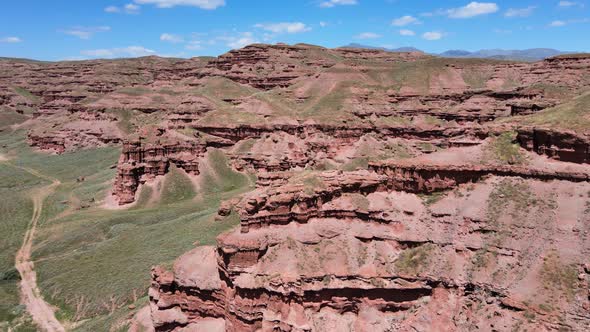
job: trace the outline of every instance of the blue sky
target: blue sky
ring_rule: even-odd
[[[442,1],[417,0],[119,0],[4,0],[0,14],[0,56],[30,58],[48,60],[106,58],[152,55],[187,57],[203,55],[219,55],[233,48],[256,42],[273,43],[278,42],[295,43],[302,42],[337,48],[352,42],[369,45],[389,47],[413,46],[429,52],[440,52],[451,49],[477,50],[487,48],[518,49],[540,47],[548,47],[568,51],[590,51],[590,0],[498,1],[485,0],[477,2],[452,0]]]

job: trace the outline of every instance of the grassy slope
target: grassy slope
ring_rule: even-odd
[[[422,93],[429,93],[432,84],[439,79],[455,79],[448,66],[455,65],[464,68],[463,79],[470,88],[484,88],[486,83],[492,76],[491,68],[485,66],[509,62],[486,59],[456,59],[427,57],[416,61],[386,63],[373,60],[354,61],[339,59],[345,63],[361,66],[362,70],[357,67],[335,67],[318,70],[339,81],[332,88],[329,81],[320,80],[303,81],[285,89],[258,92],[251,88],[223,78],[211,78],[204,88],[200,88],[197,92],[207,97],[216,104],[217,109],[207,114],[199,122],[203,124],[233,123],[260,124],[285,116],[305,120],[310,119],[325,123],[340,124],[344,121],[362,122],[350,112],[351,108],[347,103],[352,88],[367,88],[373,91],[379,91],[383,94],[390,90],[399,90],[403,87]],[[242,111],[222,100],[228,98],[240,98],[250,95],[271,105],[273,111],[271,115],[265,116]],[[305,90],[306,99],[299,103],[291,99],[298,89]],[[517,77],[509,78],[504,88],[514,87],[517,83]],[[308,52],[318,52],[312,49]]]
[[[542,111],[532,115],[527,116],[515,117],[505,121],[516,122],[520,124],[540,126],[553,128],[566,129],[582,132],[590,132],[590,92],[587,92],[575,98],[571,101]]]
[[[191,249],[196,241],[202,244],[212,244],[217,235],[235,225],[235,218],[215,222],[214,216],[221,200],[247,190],[251,183],[247,176],[231,171],[224,156],[219,150],[210,153],[208,167],[202,174],[205,191],[196,193],[190,186],[190,179],[180,171],[173,172],[164,180],[161,203],[157,205],[145,205],[126,210],[106,210],[97,205],[112,183],[116,171],[109,167],[116,163],[120,149],[104,148],[55,156],[33,152],[24,141],[24,133],[0,136],[0,146],[7,145],[0,152],[11,157],[13,164],[32,168],[61,180],[63,184],[47,199],[38,231],[33,254],[40,287],[49,301],[59,306],[58,317],[67,320],[87,318],[77,329],[87,331],[115,323],[115,319],[126,317],[130,310],[126,306],[136,301],[145,301],[151,266],[158,264],[169,264],[181,254]],[[1,240],[0,271],[11,271],[13,261],[30,215],[30,201],[27,201],[26,191],[30,187],[41,184],[39,180],[2,166],[0,173],[3,179],[0,190],[19,191],[22,195],[9,195],[10,199],[1,203],[2,215],[15,215],[0,222],[0,229],[15,235]],[[0,288],[0,294],[8,294],[1,303],[4,316],[17,305],[15,282],[8,286]],[[7,183],[3,178],[12,178]],[[83,176],[83,182],[76,181]]]
[[[32,202],[27,195],[28,191],[35,187],[43,184],[43,180],[35,177],[24,171],[5,164],[0,164],[0,194],[3,199],[0,202],[0,234],[4,235],[0,237],[0,331],[4,331],[3,324],[13,321],[12,327],[17,323],[24,312],[24,307],[19,305],[18,286],[19,275],[14,266],[15,253],[21,245],[24,234],[31,217],[32,207]]]

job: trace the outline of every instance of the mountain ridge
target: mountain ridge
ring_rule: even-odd
[[[476,51],[470,51],[458,49],[454,49],[439,53],[430,53],[433,55],[451,58],[481,58],[505,60],[536,61],[564,54],[577,53],[572,51],[565,51],[549,48],[531,48],[521,50],[515,49],[511,50],[507,49],[483,49]],[[352,43],[342,47],[356,48],[376,49],[391,52],[417,52],[428,53],[413,47],[402,47],[393,49],[364,45],[356,43]]]

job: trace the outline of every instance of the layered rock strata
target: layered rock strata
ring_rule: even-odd
[[[582,163],[590,163],[590,137],[581,133],[575,133],[571,131],[561,131],[553,129],[539,128],[525,128],[518,131],[517,139],[521,146],[536,153],[545,155],[551,158],[567,162]]]
[[[162,176],[166,174],[171,164],[173,164],[190,174],[195,175],[199,174],[199,158],[203,156],[205,152],[205,146],[196,142],[174,142],[162,144],[143,144],[138,141],[124,143],[122,153],[118,164],[113,193],[116,197],[119,204],[127,204],[135,201],[135,195],[139,185],[158,176]]]
[[[588,217],[581,206],[573,209],[566,203],[569,195],[585,194],[590,187],[588,181],[524,179],[515,173],[491,175],[467,186],[462,179],[448,180],[451,173],[461,177],[461,171],[440,175],[440,182],[455,190],[434,205],[390,183],[406,183],[410,176],[419,184],[425,172],[437,172],[437,167],[413,167],[411,171],[405,169],[383,174],[367,171],[322,173],[260,188],[244,197],[234,208],[240,218],[241,228],[218,237],[218,247],[199,247],[179,258],[171,271],[155,267],[150,292],[150,303],[156,331],[178,331],[192,328],[198,324],[210,324],[212,331],[321,331],[456,330],[565,329],[582,330],[590,325],[588,290],[583,281],[590,277],[583,264],[588,245],[585,239]],[[572,224],[558,217],[565,213],[572,219]],[[566,242],[575,247],[573,251],[560,246]],[[421,191],[428,191],[434,187],[423,186]]]

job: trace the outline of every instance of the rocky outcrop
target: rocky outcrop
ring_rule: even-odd
[[[388,177],[388,186],[392,189],[416,193],[429,193],[437,191],[452,189],[460,184],[476,182],[487,176],[518,177],[525,179],[533,179],[543,181],[562,180],[560,181],[583,182],[590,181],[590,174],[584,172],[566,171],[554,171],[538,169],[528,166],[474,165],[436,165],[389,162],[369,163],[369,169]]]
[[[420,52],[385,52],[381,50],[357,48],[342,47],[333,50],[333,52],[347,59],[356,60],[375,60],[387,62],[408,62],[430,58],[430,56]]]
[[[552,213],[560,213],[559,203],[547,203],[551,200],[563,201],[570,193],[555,194],[555,189],[582,193],[590,187],[588,182],[517,180],[513,174],[490,175],[471,187],[462,185],[460,166],[446,174],[443,168],[417,166],[381,175],[370,171],[321,173],[266,186],[246,195],[234,208],[240,218],[241,228],[219,236],[217,247],[204,246],[194,249],[177,260],[172,271],[156,267],[152,273],[152,285],[149,292],[152,314],[157,331],[179,331],[195,324],[212,324],[212,331],[303,331],[352,330],[428,330],[434,328],[451,331],[476,328],[507,330],[523,327],[538,330],[557,328],[583,329],[590,321],[585,313],[590,304],[584,283],[568,282],[567,296],[551,282],[543,281],[545,296],[520,285],[557,269],[565,269],[575,277],[582,265],[584,255],[546,248],[545,240],[552,239],[560,243],[581,240],[581,232],[557,240],[554,233],[560,222]],[[428,192],[437,185],[409,186],[407,179],[427,178],[424,173],[441,172],[436,182],[459,191],[430,206],[416,195],[394,189],[405,187]],[[548,293],[560,308],[542,309]],[[507,229],[519,234],[520,240],[499,235]],[[462,167],[469,178],[481,171]],[[583,208],[579,207],[570,212],[583,217]],[[507,196],[527,197],[534,191],[532,200]],[[537,216],[532,225],[528,221],[532,216]],[[450,181],[451,175],[461,179]],[[583,271],[579,278],[588,278]],[[472,209],[475,203],[482,209]]]
[[[219,236],[216,246],[199,247],[180,257],[171,270],[154,267],[149,295],[152,324],[157,331],[343,331],[586,330],[590,327],[587,258],[590,254],[588,200],[590,189],[588,134],[564,130],[523,127],[498,118],[532,114],[563,103],[590,88],[588,55],[564,56],[533,63],[464,59],[442,59],[419,53],[398,53],[358,49],[327,49],[310,45],[256,44],[208,60],[146,58],[52,63],[0,60],[0,111],[19,112],[17,118],[29,131],[29,143],[39,149],[59,153],[111,144],[123,145],[112,194],[120,205],[134,202],[139,187],[177,167],[192,175],[199,175],[199,163],[208,148],[221,148],[235,169],[257,175],[256,189],[222,203],[211,222],[239,222],[239,227]],[[517,131],[514,142],[511,135],[495,136],[508,131]]]
[[[182,100],[178,106],[168,113],[168,120],[169,124],[168,127],[172,129],[184,129],[195,123],[205,114],[213,110],[214,108],[210,101],[205,98],[192,96],[188,96]]]
[[[354,108],[353,113],[360,118],[383,117],[390,117],[394,116],[403,117],[429,116],[446,121],[454,121],[460,123],[485,123],[499,118],[517,115],[528,115],[556,105],[558,101],[544,95],[544,91],[519,88],[509,91],[482,89],[474,89],[428,94],[413,92],[413,93],[393,91],[388,92],[386,96],[375,97],[375,92],[371,91],[371,96],[361,93],[351,98],[351,103]]]
[[[287,224],[294,221],[304,222],[312,218],[321,216],[325,217],[346,218],[345,214],[338,214],[342,211],[319,211],[319,207],[328,201],[345,193],[359,193],[366,194],[384,187],[387,182],[387,178],[368,171],[360,171],[345,174],[341,172],[324,173],[320,175],[307,177],[302,182],[293,185],[283,184],[260,189],[245,196],[241,203],[236,208],[240,216],[242,232],[246,233],[252,228],[258,228],[275,224]],[[354,210],[353,215],[358,212]]]
[[[196,142],[175,142],[155,144],[143,144],[139,141],[125,142],[117,168],[117,174],[112,195],[113,194],[120,205],[131,203],[135,201],[135,195],[139,185],[149,179],[165,175],[172,164],[182,169],[188,173],[195,175],[199,174],[199,158],[203,156],[205,152],[205,146]]]
[[[296,80],[303,77],[310,76],[315,72],[310,63],[301,63],[305,58],[304,54],[307,48],[302,46],[276,45],[259,45],[251,45],[238,50],[233,50],[219,57],[208,64],[206,69],[202,71],[199,75],[203,77],[208,76],[222,76],[242,84],[247,84],[259,89],[268,90],[278,87],[288,87]],[[322,67],[329,67],[334,64],[324,63]]]
[[[537,128],[522,128],[518,130],[517,139],[520,145],[528,150],[562,161],[578,163],[590,163],[590,138],[586,135],[569,131],[560,131],[555,129]]]
[[[61,136],[44,136],[32,134],[28,134],[28,141],[30,146],[43,150],[51,151],[59,154],[66,151],[65,141],[65,137]]]
[[[240,125],[213,125],[197,124],[192,128],[207,134],[224,138],[237,142],[249,138],[260,138],[262,135],[275,132],[284,132],[291,135],[297,135],[301,137],[311,136],[314,134],[321,133],[327,136],[340,139],[351,139],[355,140],[367,134],[375,133],[387,137],[395,137],[409,139],[449,139],[469,135],[484,138],[488,135],[488,130],[481,127],[463,127],[459,126],[447,127],[422,128],[418,127],[400,125],[380,126],[368,124],[350,125],[337,125],[310,123],[300,124],[286,123],[284,124],[262,124]]]

